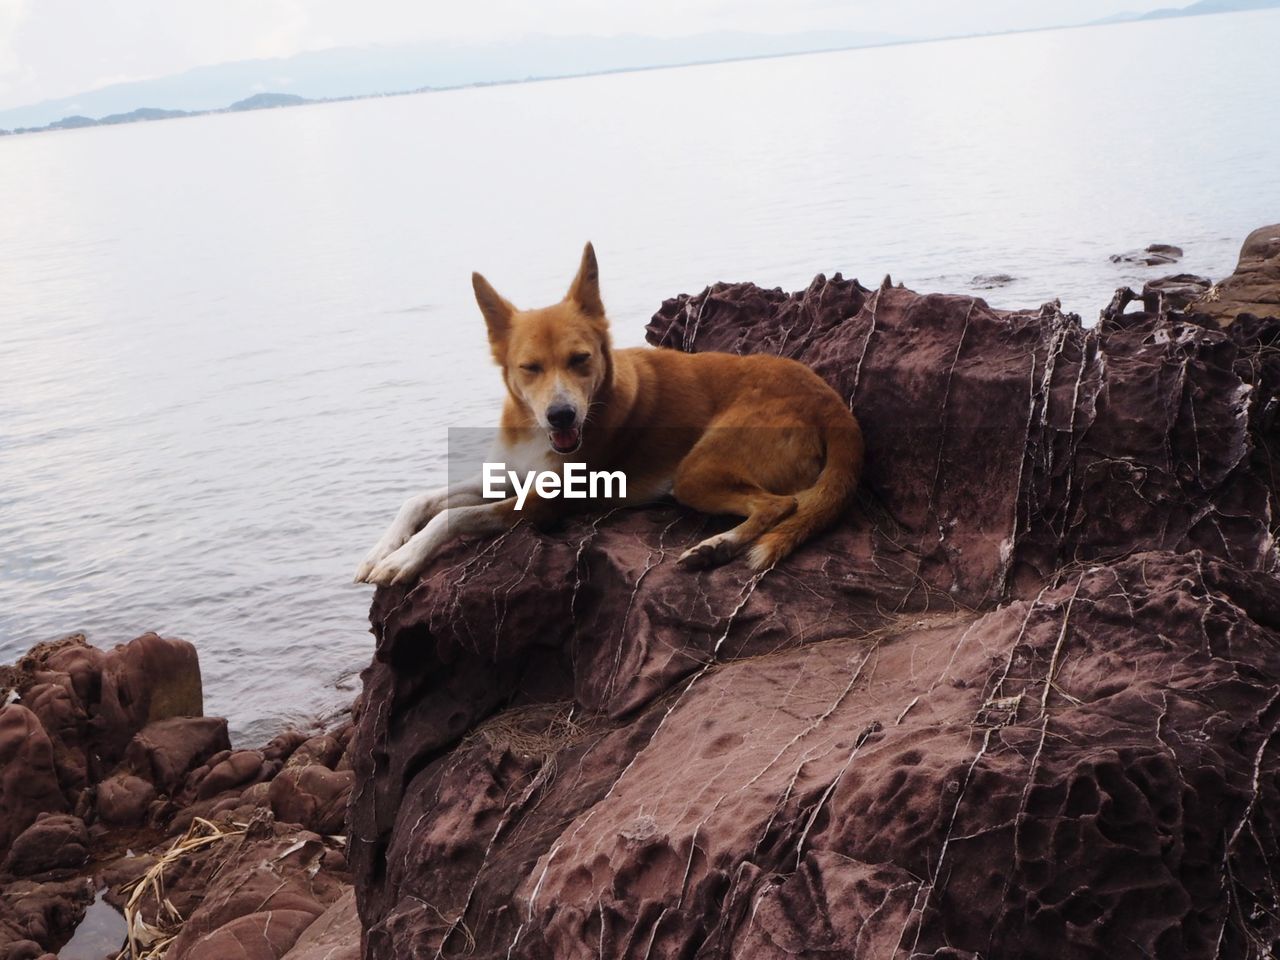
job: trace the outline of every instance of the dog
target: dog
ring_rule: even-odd
[[[679,557],[680,566],[699,569],[726,563],[744,552],[753,571],[767,571],[809,537],[833,523],[851,504],[863,466],[864,444],[859,424],[840,396],[815,373],[799,362],[774,356],[684,352],[659,348],[613,349],[599,286],[599,270],[593,246],[588,242],[566,298],[551,307],[521,311],[508,302],[477,272],[472,277],[475,297],[486,324],[493,359],[501,369],[507,391],[493,459],[520,465],[526,470],[563,471],[569,462],[626,474],[626,505],[649,502],[671,494],[682,505],[704,513],[745,518],[738,525],[694,544]],[[355,581],[383,585],[404,583],[417,577],[434,554],[457,535],[502,533],[525,517],[540,525],[564,515],[567,501],[530,493],[518,511],[515,496],[486,500],[481,477],[411,498],[356,571]]]

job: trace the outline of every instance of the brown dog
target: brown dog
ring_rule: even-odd
[[[863,441],[858,423],[839,396],[818,376],[797,361],[765,355],[743,356],[643,348],[613,350],[600,294],[596,257],[589,243],[567,297],[552,307],[520,312],[478,274],[472,275],[476,298],[486,322],[493,356],[508,388],[494,459],[530,471],[563,474],[570,463],[625,474],[626,503],[647,502],[671,492],[680,503],[709,514],[741,516],[745,521],[688,549],[679,560],[684,566],[703,567],[726,562],[749,548],[748,562],[756,571],[769,568],[844,512],[854,494],[863,461]],[[417,576],[434,553],[454,535],[504,531],[524,517],[537,521],[566,509],[565,501],[532,494],[486,500],[481,478],[410,499],[356,572],[356,580],[381,584],[400,583]]]

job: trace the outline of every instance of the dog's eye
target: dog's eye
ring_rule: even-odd
[[[524,364],[520,364],[520,369],[525,372],[533,374],[541,373],[543,368],[539,363],[526,363]]]
[[[575,367],[583,367],[591,358],[591,354],[583,352],[572,354],[569,359],[570,366]]]

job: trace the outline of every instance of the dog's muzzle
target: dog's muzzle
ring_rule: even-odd
[[[582,444],[581,428],[577,422],[577,411],[569,404],[556,404],[549,408],[546,415],[549,428],[548,438],[554,451],[563,455],[573,454]]]

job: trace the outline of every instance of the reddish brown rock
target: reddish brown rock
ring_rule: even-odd
[[[674,349],[778,352],[810,364],[850,401],[867,434],[868,469],[860,503],[847,519],[760,578],[735,565],[692,575],[673,564],[682,548],[720,523],[666,505],[577,522],[549,535],[518,528],[496,544],[455,543],[410,588],[378,590],[371,615],[377,645],[350,754],[357,776],[350,807],[350,854],[370,960],[466,952],[475,957],[1250,957],[1280,936],[1267,891],[1275,890],[1280,812],[1280,584],[1271,529],[1275,500],[1272,428],[1280,367],[1272,350],[1280,324],[1236,324],[1222,332],[1167,313],[1114,315],[1092,330],[1056,310],[1000,312],[971,297],[922,296],[888,283],[873,291],[836,276],[795,295],[732,284],[666,303],[650,326],[650,340]]]
[[[27,688],[22,695],[22,703],[38,717],[42,727],[50,739],[60,787],[70,802],[89,784],[89,762],[84,747],[89,719],[87,710],[75,691],[72,679],[68,674],[51,673],[43,675],[46,679]]]
[[[84,822],[76,816],[42,813],[12,843],[3,865],[3,871],[20,876],[28,876],[64,868],[75,868],[84,864],[88,858],[89,835]]]
[[[107,654],[102,666],[100,699],[97,706],[95,720],[101,752],[105,758],[119,759],[135,734],[148,725],[173,718],[203,716],[202,683],[197,654],[193,645],[183,640],[161,637],[151,632],[115,648]]]
[[[296,823],[322,834],[338,834],[342,832],[348,800],[356,775],[350,771],[333,771],[318,764],[301,767],[288,765],[271,782],[269,793],[271,808],[277,820],[287,823]]]
[[[16,950],[16,956],[36,956],[60,947],[69,939],[94,897],[92,882],[82,879],[40,882],[32,880],[18,880],[0,886],[0,958],[6,950]],[[30,943],[35,943],[37,947],[33,953]]]
[[[299,913],[313,921],[349,889],[345,874],[335,865],[333,848],[315,834],[285,825],[272,823],[268,819],[255,821],[248,833],[229,836],[209,849],[206,855],[177,864],[166,876],[166,894],[185,920],[168,956],[172,960],[182,960],[190,956],[213,956],[206,936],[225,949],[234,950],[246,931],[261,930],[262,914],[289,915],[288,937],[271,941],[278,957],[291,947],[306,923],[294,923]],[[239,920],[231,939],[217,934]],[[144,916],[154,916],[154,901],[144,903]],[[249,923],[241,919],[256,915],[260,920]],[[240,956],[232,951],[222,956]]]
[[[285,764],[286,768],[318,764],[322,766],[332,768],[341,756],[344,744],[335,736],[328,734],[320,734],[307,739],[289,756]]]
[[[208,799],[230,790],[240,790],[273,775],[278,768],[265,763],[262,751],[254,750],[238,750],[216,755],[202,768],[194,772],[188,780],[187,790],[198,800]]]
[[[355,904],[354,890],[350,889],[328,907],[324,913],[308,926],[285,956],[285,960],[361,960],[361,927]]]
[[[96,795],[96,810],[103,823],[113,826],[139,826],[144,822],[151,804],[156,799],[156,788],[150,781],[131,774],[120,773],[98,784]]]
[[[181,955],[188,960],[276,960],[290,950],[304,930],[315,920],[315,913],[298,910],[270,910],[238,917],[203,937]]]
[[[0,707],[0,855],[8,850],[14,839],[36,820],[40,813],[66,811],[69,806],[60,788],[55,765],[53,745],[36,715],[18,702]]]
[[[284,763],[298,747],[308,739],[307,735],[301,731],[294,729],[289,729],[274,737],[263,749],[264,760]]]
[[[124,765],[136,775],[153,783],[160,793],[173,793],[184,781],[189,771],[222,750],[230,750],[226,720],[222,718],[198,717],[175,717],[150,723],[134,737],[125,754]]]

